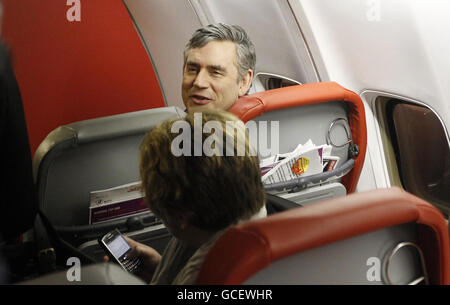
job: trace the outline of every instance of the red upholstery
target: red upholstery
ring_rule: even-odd
[[[363,166],[366,150],[367,141],[365,113],[363,104],[359,96],[353,92],[342,87],[336,83],[332,82],[322,82],[288,87],[266,91],[242,97],[228,110],[235,114],[242,120],[246,122],[266,112],[292,107],[335,101],[347,102],[349,111],[348,117],[354,143],[358,144],[360,149],[360,153],[355,159],[355,165],[351,172],[342,178],[342,183],[346,188],[348,193],[354,192]]]
[[[380,189],[333,199],[324,202],[290,210],[262,219],[245,223],[231,228],[221,236],[207,256],[198,277],[197,284],[240,284],[257,272],[273,262],[300,252],[387,227],[408,223],[418,223],[419,245],[424,252],[430,283],[435,284],[450,284],[450,252],[449,237],[446,222],[442,215],[437,209],[421,199],[398,188]]]
[[[79,1],[81,8],[81,22],[69,22],[66,17],[67,11],[75,4],[67,5],[65,0],[24,0],[16,1],[3,1],[4,9],[2,29],[2,37],[11,49],[14,68],[21,92],[32,154],[51,131],[60,126],[79,121],[165,106],[164,100],[158,80],[149,57],[123,1],[99,0]]]

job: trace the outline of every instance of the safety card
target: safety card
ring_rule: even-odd
[[[92,224],[120,218],[148,211],[149,209],[144,201],[144,196],[142,191],[141,182],[135,182],[103,190],[94,191],[90,193],[90,204],[89,223]]]

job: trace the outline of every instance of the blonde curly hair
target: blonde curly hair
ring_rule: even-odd
[[[227,154],[219,153],[208,156],[203,153],[199,156],[194,155],[194,139],[195,123],[195,113],[190,113],[182,119],[174,119],[167,121],[156,127],[145,136],[141,145],[140,154],[140,173],[147,203],[154,213],[164,219],[165,215],[188,215],[190,224],[204,230],[215,231],[249,218],[263,207],[265,200],[265,194],[261,180],[261,174],[258,157],[250,146],[247,133],[244,124],[233,115],[228,112],[216,110],[206,110],[201,113],[202,126],[211,121],[222,127],[222,133],[201,132],[202,145],[209,136],[215,137],[215,151],[221,145],[227,148]],[[187,149],[192,153],[176,156],[172,150],[172,144],[175,138],[180,136],[180,132],[173,132],[173,125],[178,122],[186,122],[190,127],[190,135]],[[226,127],[227,122],[235,127],[231,131]],[[234,145],[224,144],[228,140],[233,140]],[[245,148],[244,153],[238,151],[243,145]],[[229,154],[231,149],[235,154]]]

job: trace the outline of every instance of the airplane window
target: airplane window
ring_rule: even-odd
[[[267,80],[267,90],[279,88],[282,88],[290,86],[296,85],[298,84],[285,79],[274,77],[272,77]]]
[[[389,124],[392,143],[395,153],[401,182],[405,190],[422,198],[433,204],[437,207],[448,217],[450,208],[450,150],[446,135],[442,124],[437,116],[429,109],[425,107],[413,104],[409,104],[398,100],[392,100],[387,103],[386,113]]]
[[[301,83],[295,80],[291,79],[287,77],[265,72],[258,72],[255,76],[254,81],[255,86],[256,84],[255,92],[257,92],[274,89],[287,87],[289,86],[300,85]]]

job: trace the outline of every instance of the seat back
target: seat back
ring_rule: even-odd
[[[265,121],[279,121],[279,153],[285,153],[291,151],[299,144],[304,144],[309,138],[317,145],[326,144],[330,127],[334,121],[341,118],[347,120],[353,142],[359,146],[359,154],[354,158],[355,162],[353,169],[350,173],[343,177],[341,181],[348,193],[354,192],[363,166],[366,149],[366,123],[363,103],[357,94],[344,88],[333,82],[322,82],[288,87],[266,91],[242,97],[233,105],[229,111],[235,114],[245,122],[252,120],[256,122]],[[332,143],[339,144],[347,142],[347,135],[341,120],[330,133]],[[347,160],[349,146],[345,145],[341,147],[334,147],[332,154],[341,158],[341,165]],[[269,138],[268,143],[272,143]]]
[[[78,122],[62,126],[51,132],[41,144],[35,154],[33,167],[38,187],[39,205],[51,222],[59,231],[64,229],[73,230],[80,232],[82,227],[87,227],[89,223],[89,195],[91,191],[102,190],[133,182],[139,181],[138,157],[140,144],[145,133],[160,123],[170,118],[181,117],[186,114],[180,109],[175,107],[164,107]]]
[[[430,284],[450,284],[450,267],[449,238],[445,220],[438,210],[426,202],[398,188],[391,188],[359,193],[333,199],[305,207],[297,208],[262,219],[245,223],[231,228],[220,237],[207,256],[198,277],[198,284],[359,284],[408,283],[424,274]],[[420,251],[413,247],[404,247],[397,253],[393,252],[397,245],[406,242],[410,242],[419,247]]]

